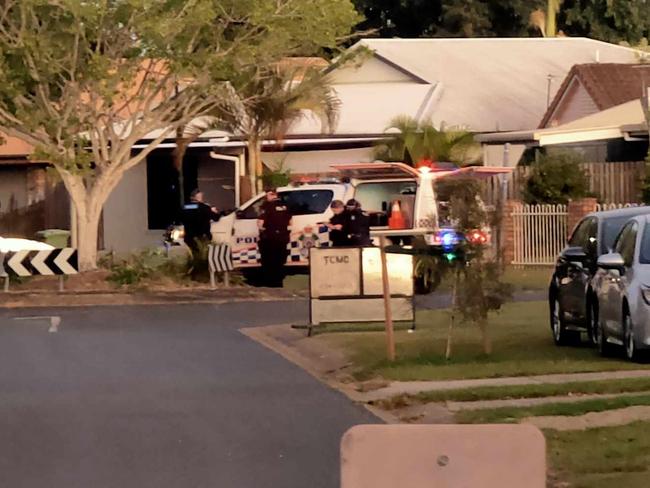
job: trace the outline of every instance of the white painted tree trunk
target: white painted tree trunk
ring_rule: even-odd
[[[87,187],[82,176],[63,173],[62,178],[76,211],[76,223],[77,243],[79,271],[87,271],[96,269],[97,265],[99,224],[104,203],[115,185],[111,180],[102,179]]]

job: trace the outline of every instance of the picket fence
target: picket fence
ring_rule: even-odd
[[[514,207],[512,215],[514,229],[514,258],[512,264],[518,266],[553,265],[556,261],[558,255],[566,245],[567,238],[572,229],[568,229],[568,217],[567,206],[562,204],[554,205],[532,205],[522,204]],[[603,211],[630,207],[638,205],[634,203],[621,204],[600,204],[596,205],[596,211]]]

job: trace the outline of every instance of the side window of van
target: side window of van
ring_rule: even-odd
[[[333,199],[333,191],[329,190],[315,189],[306,189],[293,191],[279,192],[279,199],[288,206],[293,215],[301,215],[322,214],[328,209]],[[260,213],[260,209],[265,199],[263,195],[259,199],[238,213],[237,217],[240,219],[257,219]]]
[[[279,193],[279,197],[288,207],[292,215],[301,215],[322,214],[328,209],[333,199],[333,191],[329,190],[315,189],[306,189]]]

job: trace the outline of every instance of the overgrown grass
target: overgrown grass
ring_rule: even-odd
[[[572,431],[568,432],[546,431],[548,459],[553,472],[553,478],[568,482],[572,488],[608,488],[612,487],[643,488],[649,486],[650,468],[650,422],[636,422],[623,426],[590,429],[585,431]]]
[[[397,360],[392,364],[385,359],[385,336],[382,325],[373,326],[373,332],[336,332],[329,328],[313,339],[344,350],[353,364],[355,377],[361,380],[376,377],[399,381],[418,380],[436,380],[496,377],[648,368],[647,364],[641,365],[627,362],[621,358],[602,358],[591,348],[584,345],[580,347],[558,347],[554,345],[548,323],[548,305],[544,302],[508,303],[500,313],[492,316],[488,322],[495,352],[489,356],[483,355],[478,327],[473,324],[457,325],[453,332],[452,359],[448,361],[444,358],[450,312],[442,310],[426,310],[417,313],[417,331],[411,334],[404,330],[398,330],[395,335],[397,348]]]
[[[553,384],[541,384],[506,386],[482,387],[441,391],[434,391],[424,392],[414,395],[402,395],[385,400],[377,402],[381,407],[389,409],[398,408],[402,406],[419,403],[454,401],[471,401],[549,397],[576,394],[612,394],[616,393],[650,391],[650,378],[628,378],[630,379],[607,380]]]
[[[535,267],[517,268],[509,266],[505,270],[502,277],[502,281],[512,285],[514,291],[543,291],[548,289],[549,284],[552,273],[552,267]],[[451,292],[453,285],[453,281],[450,276],[446,276],[439,285],[437,291]]]
[[[100,261],[100,266],[107,268],[111,273],[107,279],[117,285],[124,286],[136,286],[148,279],[155,279],[165,277],[181,282],[189,278],[192,263],[191,259],[185,256],[168,257],[162,249],[146,249],[117,259],[107,256]]]
[[[507,283],[512,284],[515,291],[539,291],[548,289],[550,278],[552,271],[549,267],[521,268],[508,267],[504,273],[503,281]],[[305,274],[287,276],[284,283],[284,288],[293,291],[301,291],[308,292],[309,282],[309,277]],[[451,291],[452,283],[450,279],[444,279],[436,291],[441,292],[447,292]]]
[[[592,412],[598,412],[638,405],[650,405],[650,394],[642,394],[644,395],[626,396],[613,398],[585,400],[568,403],[555,403],[539,405],[528,407],[506,407],[494,409],[467,410],[458,412],[455,416],[458,423],[511,423],[527,417],[542,416],[577,416]]]

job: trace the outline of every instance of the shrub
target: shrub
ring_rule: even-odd
[[[291,183],[291,170],[283,168],[285,163],[281,162],[274,168],[265,167],[265,171],[260,178],[264,188],[276,188],[286,186]]]
[[[165,258],[162,251],[155,249],[147,249],[131,255],[127,257],[111,263],[109,268],[111,272],[107,279],[119,285],[134,285],[139,283],[144,279],[151,277]]]
[[[568,152],[546,154],[531,166],[532,170],[526,182],[523,193],[524,201],[529,204],[566,204],[569,200],[589,196],[589,189],[587,176],[580,165],[582,159],[576,154]]]

